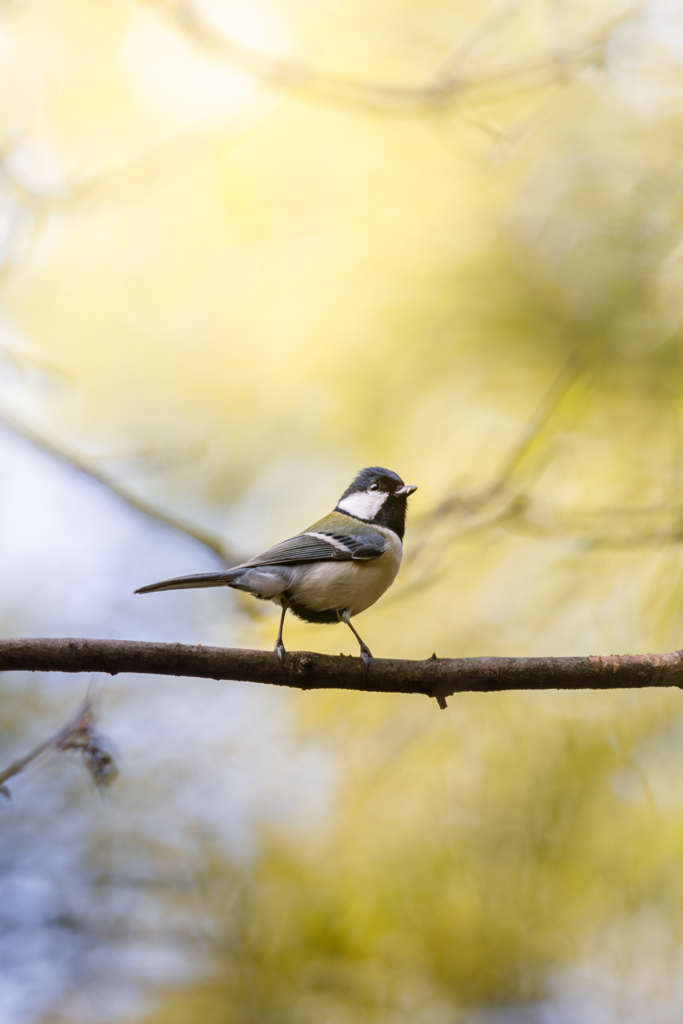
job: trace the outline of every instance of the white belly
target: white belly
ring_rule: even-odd
[[[387,550],[378,558],[367,561],[320,562],[307,566],[296,567],[288,587],[294,602],[317,612],[329,610],[348,610],[352,616],[361,612],[376,602],[394,581],[400,567],[402,556],[402,544],[393,532],[386,530]]]

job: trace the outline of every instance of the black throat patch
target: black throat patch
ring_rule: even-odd
[[[405,531],[405,524],[407,509],[407,496],[401,496],[397,497],[390,495],[375,516],[369,520],[354,515],[338,505],[335,510],[341,514],[357,520],[367,525],[375,524],[392,530],[402,542]]]

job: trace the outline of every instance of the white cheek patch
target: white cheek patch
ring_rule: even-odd
[[[365,520],[373,520],[389,496],[388,493],[379,491],[365,491],[363,492],[357,492],[350,495],[338,504],[338,508],[357,518]]]

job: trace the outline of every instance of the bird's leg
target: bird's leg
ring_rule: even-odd
[[[288,607],[288,603],[283,597],[281,600],[282,609],[278,632],[274,649],[282,663],[284,660],[284,655],[286,652],[283,643],[282,637],[284,620]]]
[[[341,612],[337,612],[338,619],[348,625],[351,630],[358,641],[360,646],[360,656],[366,668],[367,668],[370,660],[373,657],[371,652],[351,623],[351,617],[349,611],[347,610]]]

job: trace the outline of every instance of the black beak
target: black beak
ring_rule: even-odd
[[[403,496],[407,497],[417,490],[417,485],[404,485],[394,492],[394,496]]]

